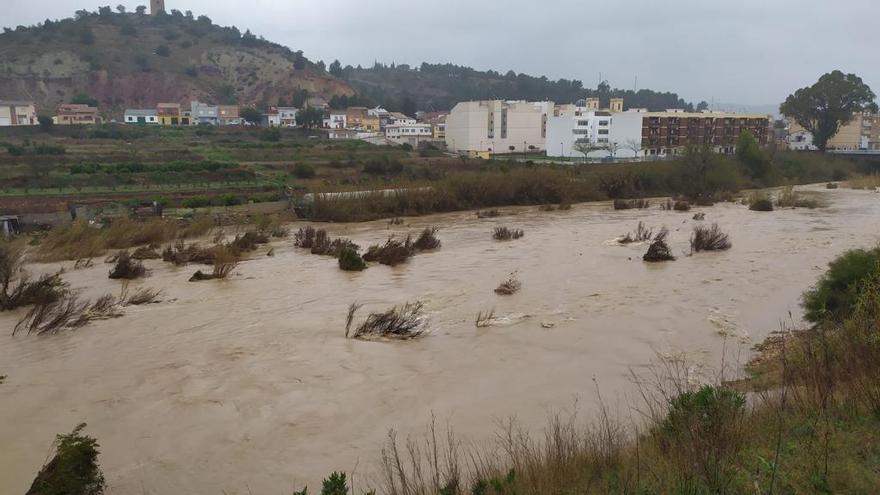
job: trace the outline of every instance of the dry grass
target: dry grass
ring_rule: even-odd
[[[676,201],[673,206],[673,210],[676,211],[688,211],[692,208],[691,207],[690,203],[686,201]]]
[[[200,218],[191,223],[183,223],[175,219],[153,218],[144,221],[123,217],[114,219],[105,227],[93,226],[81,221],[74,222],[68,226],[56,228],[49,232],[41,243],[37,251],[37,259],[41,261],[55,261],[99,257],[109,249],[126,249],[146,245],[159,245],[170,240],[194,237],[206,234],[213,226],[213,220]]]
[[[706,215],[704,212],[700,212],[693,215],[692,219],[696,221],[701,221],[705,220]]]
[[[760,192],[754,192],[745,200],[751,211],[769,212],[774,210],[773,203],[766,193]]]
[[[109,294],[101,297],[93,302],[86,300],[80,300],[76,294],[66,293],[59,300],[46,304],[37,304],[17,323],[13,330],[13,336],[22,331],[28,334],[44,335],[55,334],[65,330],[78,328],[96,320],[115,318],[122,316],[121,301]]]
[[[490,210],[485,210],[477,211],[476,214],[477,218],[483,219],[488,218],[495,218],[500,216],[503,214],[499,210],[495,209]]]
[[[628,233],[624,236],[618,239],[618,243],[622,244],[626,244],[649,241],[653,235],[653,230],[646,228],[643,222],[639,222],[635,233]]]
[[[814,199],[809,199],[796,192],[792,186],[786,186],[779,194],[776,199],[776,206],[780,208],[810,208],[810,209],[818,207],[818,202]]]
[[[142,260],[161,259],[162,255],[154,248],[150,246],[145,246],[138,248],[131,254],[131,258],[137,260]]]
[[[0,311],[10,310],[20,307],[32,305],[50,304],[62,298],[68,291],[68,284],[61,279],[62,272],[43,275],[36,280],[32,280],[29,273],[24,269],[25,263],[25,248],[23,242],[0,240]]]
[[[425,332],[427,323],[424,313],[423,302],[406,303],[402,306],[392,308],[382,313],[371,313],[358,327],[351,331],[355,313],[360,309],[361,305],[354,303],[350,306],[347,315],[345,337],[366,340],[381,338],[407,340],[421,336]]]
[[[722,232],[717,224],[712,224],[712,227],[695,226],[690,242],[692,252],[709,251],[716,251],[727,250],[732,247],[728,234]]]
[[[501,295],[512,295],[516,293],[520,290],[522,286],[521,282],[517,277],[516,271],[514,272],[494,290],[495,293]]]
[[[628,200],[620,199],[615,199],[613,202],[613,206],[615,210],[642,209],[646,209],[650,207],[650,201],[643,199],[632,199]]]
[[[880,188],[880,174],[873,174],[871,175],[852,175],[846,182],[846,186],[852,189],[863,189],[872,190]]]
[[[213,269],[211,273],[205,273],[200,270],[194,273],[189,280],[189,282],[222,279],[226,279],[238,265],[238,256],[231,250],[228,247],[216,246],[213,252]]]
[[[522,238],[524,235],[524,231],[521,229],[511,229],[505,226],[500,227],[495,227],[493,234],[493,239],[501,241],[514,240]]]
[[[162,289],[139,288],[133,293],[120,298],[124,306],[136,306],[157,303],[162,294]]]
[[[671,250],[666,241],[668,235],[668,231],[664,226],[655,236],[646,253],[643,257],[643,260],[647,262],[655,262],[672,261],[676,259],[672,254]]]
[[[181,239],[172,246],[168,246],[162,251],[162,260],[179,266],[191,263],[212,265],[216,256],[216,251],[222,247],[221,245],[206,248],[202,247],[195,243],[186,245]]]
[[[475,326],[478,328],[486,328],[492,325],[495,319],[495,313],[494,309],[485,312],[481,311],[478,313],[475,319]]]
[[[228,249],[237,256],[240,256],[242,253],[249,252],[256,250],[259,245],[266,244],[269,242],[269,235],[265,233],[256,231],[250,231],[240,235],[236,235],[234,239],[226,245]]]

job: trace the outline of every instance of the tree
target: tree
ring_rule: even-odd
[[[341,64],[338,59],[332,62],[329,67],[329,73],[335,77],[342,78],[343,72]]]
[[[143,5],[138,5],[140,6],[137,6],[135,11],[137,15],[141,15],[141,16],[146,14],[146,11],[147,7]]]
[[[770,163],[766,156],[751,132],[747,130],[743,130],[740,135],[737,142],[736,151],[737,158],[748,170],[751,177],[756,179],[763,178],[770,171]]]
[[[53,125],[53,121],[52,117],[45,115],[39,115],[38,118],[39,126],[42,131],[47,133],[51,131]]]
[[[302,51],[298,51],[294,53],[294,60],[293,65],[295,70],[303,70],[306,68],[308,60],[304,56]]]
[[[99,103],[98,100],[84,93],[78,93],[72,98],[71,103],[76,104],[80,104],[87,105],[93,107],[97,107]]]
[[[642,148],[641,139],[629,139],[624,143],[623,147],[633,152],[635,158],[639,158],[641,153]]]
[[[812,86],[799,89],[787,98],[780,108],[781,113],[793,119],[813,136],[813,141],[820,151],[825,151],[829,140],[835,136],[841,127],[852,121],[855,113],[864,111],[877,112],[878,107],[874,100],[876,96],[869,87],[856,74],[845,74],[839,70],[824,75]]]
[[[326,70],[326,66],[323,60],[320,60],[315,64],[317,69],[319,72],[323,72]]]
[[[297,122],[303,127],[308,129],[320,127],[323,123],[324,114],[320,109],[314,108],[307,108],[297,113]]]
[[[594,143],[588,140],[578,140],[573,146],[574,150],[584,155],[585,160],[588,156],[588,155],[593,152],[607,149],[606,144]]]
[[[240,109],[240,117],[246,121],[252,124],[260,124],[262,117],[262,113],[254,108],[250,107]]]
[[[119,13],[120,14],[125,14],[126,12],[126,8],[124,5],[120,4],[118,5],[117,5],[116,9]]]
[[[701,101],[696,105],[696,110],[697,112],[701,112],[709,109],[709,103],[705,101]]]

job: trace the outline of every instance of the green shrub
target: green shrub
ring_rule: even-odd
[[[315,177],[316,173],[314,168],[312,165],[304,163],[297,163],[294,167],[293,172],[296,177],[302,179],[307,179]]]
[[[773,203],[767,195],[762,193],[754,193],[748,198],[749,209],[752,211],[759,211],[766,212],[773,211],[774,209]]]
[[[321,495],[348,495],[348,487],[345,473],[332,472],[330,476],[322,481],[322,486]]]
[[[338,261],[340,269],[347,271],[362,271],[368,267],[362,257],[358,254],[356,250],[349,248],[345,248],[340,251]]]
[[[105,483],[103,475],[97,461],[99,445],[96,440],[81,433],[87,424],[81,423],[70,434],[58,435],[56,439],[56,455],[40,470],[26,495],[99,495],[104,493]]]
[[[861,284],[872,278],[880,277],[880,247],[869,250],[855,250],[849,251],[836,259],[829,264],[829,268],[813,288],[805,293],[803,297],[803,306],[805,310],[805,317],[809,322],[817,323],[827,319],[843,319],[852,313],[857,300]]]

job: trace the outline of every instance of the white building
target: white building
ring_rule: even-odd
[[[277,109],[279,116],[280,121],[280,125],[286,127],[296,127],[296,117],[298,110],[296,107],[278,107]]]
[[[395,124],[386,126],[385,131],[386,138],[397,143],[402,144],[407,143],[414,147],[418,147],[419,143],[433,140],[433,128],[432,124],[424,123],[413,123],[409,124]]]
[[[156,109],[127,109],[124,113],[124,122],[127,124],[154,125],[158,125],[158,113]]]
[[[38,120],[34,102],[25,101],[12,101],[0,100],[0,127],[13,126],[32,126],[38,124]]]
[[[596,149],[588,153],[588,158],[603,158],[613,156],[619,158],[631,158],[639,156],[644,109],[633,109],[623,113],[623,100],[615,98],[611,102],[610,108],[600,110],[596,99],[580,100],[574,105],[558,106],[554,116],[548,119],[546,152],[547,156],[585,158],[583,143]]]
[[[545,150],[548,118],[552,116],[555,105],[551,102],[495,101],[475,101],[458,103],[446,118],[445,141],[449,150],[455,152],[478,152],[505,153]]]
[[[417,123],[417,119],[410,117],[398,112],[391,112],[387,117],[388,121],[388,125],[413,125]]]
[[[805,130],[801,129],[790,133],[787,138],[788,146],[790,150],[805,151],[815,151],[818,149],[813,143],[813,137],[811,133]]]
[[[324,128],[335,129],[347,129],[347,112],[344,110],[330,110],[328,116],[324,118],[323,125]]]

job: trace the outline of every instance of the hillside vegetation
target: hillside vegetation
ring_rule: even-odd
[[[150,107],[159,102],[187,102],[193,99],[219,103],[255,105],[272,104],[303,98],[306,92],[327,97],[352,94],[352,90],[347,84],[332,77],[297,51],[264,40],[248,32],[242,33],[236,28],[217,26],[207,17],[178,12],[153,17],[140,13],[115,12],[103,6],[97,13],[79,10],[76,17],[55,22],[48,20],[36,26],[7,29],[0,36],[0,98],[34,99],[42,112],[52,112],[57,104],[76,100],[97,102],[109,117],[118,117],[125,107]]]
[[[655,111],[660,111],[670,108],[681,108],[693,110],[693,106],[674,93],[643,89],[636,91],[611,88],[606,82],[593,89],[584,87],[582,81],[565,79],[551,80],[543,76],[537,77],[511,71],[504,74],[492,70],[482,71],[452,64],[433,64],[423,63],[418,67],[403,65],[386,65],[377,63],[372,68],[346,67],[334,72],[354,87],[358,93],[391,109],[406,111],[414,107],[420,110],[441,111],[450,109],[459,101],[490,99],[518,99],[534,101],[550,100],[560,104],[571,103],[585,97],[598,97],[606,105],[611,97],[623,97],[627,108],[642,107]]]

